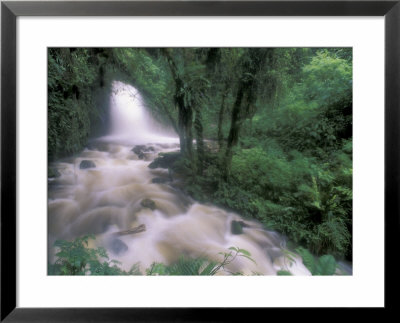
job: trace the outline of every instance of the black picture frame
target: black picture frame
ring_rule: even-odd
[[[16,308],[17,291],[16,278],[16,184],[16,137],[17,133],[16,114],[16,22],[17,16],[385,16],[385,22],[385,257],[385,311],[396,308],[396,298],[391,292],[399,285],[394,263],[398,253],[396,240],[398,236],[400,224],[399,215],[400,146],[399,142],[400,96],[400,0],[390,1],[271,1],[117,1],[41,2],[5,1],[1,3],[1,321],[10,322],[128,322],[151,322],[228,321],[237,321],[243,313],[251,322],[259,315],[266,315],[265,309],[221,308],[52,308]],[[270,309],[279,312],[280,316],[286,308]],[[334,315],[333,309],[325,309]],[[379,317],[382,309],[377,309]]]

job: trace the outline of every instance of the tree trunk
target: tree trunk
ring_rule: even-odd
[[[183,125],[185,140],[185,147],[186,151],[185,153],[188,158],[192,161],[193,159],[193,141],[192,126],[193,120],[192,122],[193,114],[191,107],[186,109],[180,109],[183,111],[183,115],[184,125]]]
[[[217,136],[218,140],[219,148],[221,150],[223,146],[224,141],[222,127],[224,114],[225,112],[225,101],[226,97],[228,94],[228,84],[226,84],[224,93],[223,94],[222,100],[219,112],[218,121],[218,132]]]
[[[192,155],[193,151],[192,144],[193,140],[192,129],[192,123],[193,113],[191,107],[185,106],[184,101],[183,95],[176,96],[176,101],[178,106],[179,118],[178,126],[179,128],[181,153],[187,157],[192,161]],[[178,92],[178,88],[180,85],[180,81],[177,81],[177,94]]]
[[[187,157],[192,161],[192,143],[193,139],[192,132],[192,120],[193,114],[191,106],[185,106],[184,93],[184,83],[179,75],[177,67],[175,63],[167,49],[163,49],[162,53],[163,53],[166,58],[168,63],[176,86],[175,97],[175,102],[178,107],[178,124],[180,141],[180,145],[181,153]]]
[[[196,113],[195,117],[194,126],[196,134],[197,157],[197,173],[202,176],[204,165],[204,150],[203,131],[202,118],[201,113],[199,109],[196,109]]]
[[[234,105],[232,112],[230,132],[227,141],[227,145],[223,164],[224,178],[226,180],[229,178],[231,169],[231,164],[233,153],[233,148],[237,143],[238,141],[241,124],[240,112],[243,98],[244,96],[244,83],[240,81],[239,87]]]
[[[227,146],[223,165],[224,167],[224,179],[228,180],[231,170],[231,165],[233,154],[233,147],[237,145],[239,137],[239,133],[244,119],[254,114],[254,102],[256,101],[257,85],[256,75],[265,61],[266,50],[257,48],[249,51],[249,59],[244,62],[243,74],[240,80],[237,94],[232,113],[230,133],[227,142]],[[246,107],[242,107],[245,98]]]

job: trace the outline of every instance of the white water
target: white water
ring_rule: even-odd
[[[127,145],[144,144],[153,142],[162,143],[179,143],[178,139],[175,133],[154,120],[144,105],[143,99],[138,91],[134,87],[114,80],[112,93],[110,100],[111,133],[107,136],[100,139],[104,141],[122,143]]]
[[[260,224],[243,219],[238,215],[213,206],[198,203],[185,196],[168,184],[153,184],[152,179],[156,177],[168,177],[168,171],[164,169],[151,169],[147,166],[160,152],[179,150],[179,140],[154,121],[146,110],[139,93],[132,87],[116,82],[110,104],[112,128],[110,135],[100,138],[91,144],[91,149],[86,149],[79,155],[53,164],[62,175],[57,179],[49,180],[49,259],[53,262],[55,250],[51,247],[56,239],[71,239],[87,234],[95,234],[96,238],[89,246],[102,246],[106,248],[111,259],[119,260],[126,271],[133,265],[139,262],[142,273],[154,262],[173,263],[183,254],[194,257],[205,257],[218,261],[222,260],[221,252],[228,252],[229,247],[238,247],[249,251],[255,263],[243,257],[238,257],[226,268],[230,271],[241,271],[246,274],[255,274],[274,275],[280,269],[288,270],[297,275],[310,275],[298,256],[292,265],[282,252],[281,245],[283,241],[276,233],[264,230]],[[242,220],[247,226],[243,228],[243,234],[235,235],[231,233],[231,220]],[[140,159],[131,149],[136,144],[142,144],[155,150],[144,153],[144,158]],[[117,236],[113,233],[134,228],[142,224],[146,225],[146,230],[140,233]],[[157,206],[155,210],[142,207],[140,202],[146,198],[153,200]],[[82,160],[91,160],[96,164],[96,168],[82,169],[79,166]]]

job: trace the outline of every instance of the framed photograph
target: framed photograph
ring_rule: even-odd
[[[239,311],[245,315],[264,314],[267,309],[332,308],[368,308],[393,309],[394,303],[389,293],[397,281],[393,260],[397,254],[395,235],[399,233],[399,107],[400,1],[42,1],[3,1],[1,9],[1,320],[6,322],[33,321],[77,322],[90,321],[234,321]]]

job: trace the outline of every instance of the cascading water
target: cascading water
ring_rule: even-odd
[[[218,261],[222,260],[221,252],[226,252],[233,246],[248,250],[255,262],[239,256],[226,268],[230,271],[241,271],[245,274],[276,274],[279,269],[289,270],[292,274],[305,275],[310,274],[298,256],[291,267],[281,247],[282,240],[277,233],[264,230],[260,224],[246,220],[237,215],[216,207],[198,203],[185,196],[171,186],[168,171],[160,168],[151,169],[147,166],[160,152],[176,151],[180,148],[178,139],[154,121],[146,110],[140,95],[134,87],[118,82],[114,82],[114,90],[110,102],[111,122],[112,126],[110,135],[94,140],[80,155],[52,164],[61,173],[60,177],[49,180],[49,261],[54,261],[55,250],[52,246],[57,239],[72,239],[87,234],[94,234],[97,238],[91,241],[91,246],[102,246],[106,248],[111,259],[119,260],[123,269],[128,270],[138,262],[143,273],[154,262],[173,263],[183,254],[193,257],[205,257]],[[243,227],[243,234],[235,234],[231,232],[232,221],[239,221]],[[93,162],[95,167],[81,169],[80,165],[84,160]],[[143,145],[139,150],[131,151],[134,145]],[[137,228],[145,228],[139,232],[128,234]],[[153,181],[154,177],[162,180]]]
[[[142,98],[138,90],[131,86],[118,81],[113,81],[112,92],[110,99],[110,107],[111,129],[110,135],[101,139],[112,142],[118,142],[128,144],[139,144],[155,142],[164,143],[178,143],[176,135],[171,130],[164,127],[159,123],[154,120],[146,108]]]

